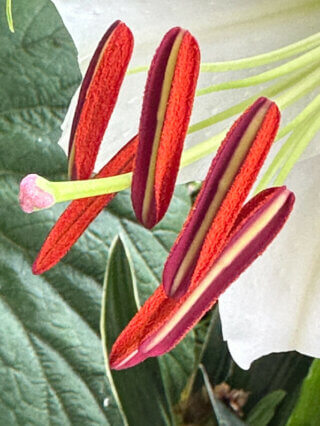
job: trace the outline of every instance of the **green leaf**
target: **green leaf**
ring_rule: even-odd
[[[108,241],[112,240],[115,234],[119,234],[129,251],[131,255],[136,278],[140,303],[143,304],[161,282],[162,270],[169,251],[181,228],[184,220],[190,208],[190,200],[186,186],[178,186],[165,218],[154,228],[150,231],[137,224],[131,205],[130,194],[126,191],[118,195],[108,209],[111,214],[107,219],[108,227],[100,227],[99,233],[101,237]],[[181,394],[192,371],[195,357],[194,350],[194,334],[192,330],[174,350],[160,358],[161,371],[168,399],[174,406],[179,400]],[[92,226],[99,223],[100,216]],[[73,249],[74,256],[78,254]]]
[[[245,426],[245,423],[240,419],[226,406],[218,399],[214,396],[210,382],[205,368],[201,363],[200,367],[207,392],[219,426]]]
[[[71,98],[80,80],[75,48],[50,0],[14,0],[15,35],[11,35],[7,29],[5,13],[0,16],[0,71],[1,75],[0,96],[0,300],[0,424],[12,426],[29,424],[43,426],[54,424],[121,425],[122,421],[118,406],[106,377],[99,331],[102,285],[110,245],[116,235],[121,234],[132,255],[141,301],[145,299],[159,283],[164,261],[190,207],[190,200],[186,189],[182,187],[177,189],[167,217],[152,231],[143,230],[137,223],[132,212],[129,193],[119,194],[108,210],[103,211],[65,258],[52,270],[41,276],[32,276],[31,265],[47,234],[66,205],[59,205],[49,210],[29,215],[22,213],[18,203],[19,182],[25,174],[34,172],[53,180],[66,179],[67,165],[65,154],[56,143],[60,134],[60,126]],[[169,356],[172,362],[176,359],[178,364],[171,371],[173,382],[177,371],[179,392],[190,367],[183,365],[186,356],[181,351],[193,352],[192,335]],[[181,371],[186,372],[181,381]],[[189,340],[190,346],[184,346]]]
[[[207,345],[203,355],[202,362],[205,366],[208,374],[210,378],[211,383],[215,385],[219,384],[225,380],[228,376],[230,364],[232,360],[227,347],[227,343],[222,339],[222,333],[221,324],[218,305],[216,305],[213,312],[212,320],[211,326],[209,330],[210,334],[207,339]]]
[[[302,381],[307,373],[311,360],[310,358],[294,352],[273,354],[263,357],[253,363],[249,370],[243,370],[234,363],[229,353],[226,342],[223,341],[220,321],[217,306],[213,313],[212,321],[207,342],[207,346],[202,358],[202,362],[206,369],[211,383],[214,386],[224,381],[228,383],[234,389],[243,389],[250,392],[249,398],[242,410],[247,414],[267,395],[276,390],[283,389],[286,393],[286,395],[276,408],[274,416],[270,422],[270,426],[284,426],[295,404]],[[201,385],[200,377],[198,377],[195,386],[195,390],[199,389]]]
[[[297,391],[300,387],[303,379],[307,373],[311,360],[307,357],[295,352],[272,354],[264,357],[254,362],[247,372],[234,365],[228,382],[235,388],[243,388],[251,393],[246,408],[248,412],[261,398],[273,391],[281,389],[287,392],[287,394],[279,405],[276,410],[275,416],[270,423],[270,425],[279,426],[285,424],[295,402],[297,397]]]
[[[320,421],[320,406],[319,402],[320,394],[320,360],[317,359],[313,361],[308,374],[303,383],[298,401],[287,423],[287,426],[315,426],[319,425]]]
[[[124,424],[141,426],[146,424],[164,425],[169,423],[169,410],[161,377],[161,373],[158,360],[153,358],[131,369],[120,371],[109,370],[108,355],[115,340],[137,311],[139,307],[137,296],[136,284],[129,254],[120,238],[116,238],[111,247],[105,278],[101,319],[101,332],[104,348],[107,374],[114,386],[114,391],[123,415]]]
[[[246,418],[246,422],[251,426],[267,426],[273,417],[274,416],[276,407],[278,406],[285,396],[286,392],[282,390],[277,390],[267,395],[263,398],[255,405]]]

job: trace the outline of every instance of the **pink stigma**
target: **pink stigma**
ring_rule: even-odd
[[[35,174],[30,174],[23,178],[20,184],[20,188],[19,199],[20,205],[23,211],[27,213],[31,213],[35,211],[50,207],[55,203],[54,197],[49,193],[45,191],[37,186],[37,180],[39,176]]]

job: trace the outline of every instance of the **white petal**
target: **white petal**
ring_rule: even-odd
[[[306,7],[305,1],[297,0],[286,2],[271,0],[267,2],[228,0],[221,2],[210,1],[197,4],[192,0],[186,0],[182,2],[174,2],[170,0],[155,1],[147,3],[143,0],[132,2],[121,0],[52,0],[62,17],[78,49],[81,71],[84,73],[94,49],[104,32],[113,21],[121,18],[132,30],[135,37],[134,55],[130,66],[147,65],[151,60],[155,50],[165,32],[171,27],[179,25],[189,29],[197,38],[200,44],[203,62],[218,61],[248,56],[272,50],[303,38],[317,31],[320,17],[320,5]],[[112,117],[101,148],[95,169],[97,172],[137,131],[146,74],[127,76],[121,90],[120,97]],[[212,94],[196,99],[192,122],[196,122],[224,109],[252,93],[251,89],[243,89]],[[212,155],[182,170],[179,176],[179,183],[203,178],[211,161]],[[209,128],[188,137],[185,146],[189,147],[208,138],[230,125],[233,118],[213,128]],[[60,143],[67,151],[71,123],[76,103],[75,98],[70,106],[63,128],[63,133]],[[212,73],[200,76],[199,87],[205,87],[220,79],[229,79],[230,75],[226,73],[218,77]],[[314,144],[307,154],[311,156],[320,152],[319,144]],[[295,115],[300,105],[290,111]],[[238,78],[239,72],[231,78]]]
[[[320,193],[319,189],[320,175],[319,156],[301,162],[295,166],[295,170],[288,178],[286,184],[296,195],[295,207],[285,227],[267,250],[226,292],[220,299],[219,305],[223,328],[223,335],[228,344],[231,354],[240,367],[247,369],[254,360],[269,353],[293,350],[316,357],[320,357],[320,330],[319,311],[320,289]]]

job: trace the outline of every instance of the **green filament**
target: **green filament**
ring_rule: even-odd
[[[280,169],[280,172],[273,185],[282,185],[285,179],[294,165],[320,128],[320,123],[315,119],[317,111],[320,111],[320,95],[319,95],[297,116],[295,120],[299,123],[288,139],[282,146],[269,167],[261,179],[255,190],[255,194],[268,187]],[[306,113],[308,110],[308,116]]]
[[[311,115],[312,115],[318,110],[319,112],[320,108],[320,95],[318,95],[313,101],[309,103],[307,107],[300,113],[286,126],[278,132],[277,139],[281,139],[283,137],[288,133],[299,126],[303,121]]]
[[[254,95],[239,103],[227,109],[208,118],[198,122],[190,126],[188,130],[188,134],[191,134],[199,130],[201,130],[224,120],[242,112],[245,109],[252,103],[260,96],[273,97],[277,95],[287,89],[292,87],[292,85],[296,83],[300,80],[305,78],[307,73],[314,69],[315,67],[313,64],[312,67],[308,67],[308,69],[294,73],[293,75],[286,79],[282,79],[278,82],[255,95]]]
[[[277,102],[281,110],[285,109],[293,103],[304,96],[320,84],[320,69],[316,69],[306,77],[297,81],[297,84],[291,87],[282,95],[277,98]],[[226,130],[206,140],[183,152],[181,163],[181,166],[184,167],[216,151],[221,141],[226,136]],[[242,111],[254,101],[258,96],[253,96],[245,101],[230,108],[230,109],[223,112],[228,114],[236,110],[235,114]],[[265,95],[270,96],[277,93],[282,86],[283,82],[282,82],[269,88],[261,93]],[[278,140],[290,132],[294,128],[293,121],[282,129],[277,136],[276,140]],[[296,118],[295,124],[298,124],[304,120],[304,116],[299,114]],[[297,75],[290,81],[291,82],[282,87],[287,87],[291,83],[297,79]],[[313,103],[308,107],[314,110],[317,106]],[[309,115],[307,110],[307,114],[304,112],[305,116]],[[301,73],[298,78],[302,77]]]
[[[238,70],[256,67],[279,61],[304,52],[320,45],[320,32],[297,42],[276,50],[251,57],[230,61],[211,63],[203,63],[200,68],[201,72],[223,72],[233,70]],[[129,70],[126,74],[134,74],[146,71],[150,68],[147,66],[140,66]]]
[[[128,173],[120,175],[105,178],[101,178],[85,180],[58,182],[53,182],[43,179],[37,181],[38,186],[45,191],[53,195],[56,202],[68,201],[77,198],[84,198],[118,192],[127,188],[131,185],[132,173]]]
[[[276,98],[276,102],[281,110],[285,109],[292,104],[298,100],[318,87],[320,83],[320,70],[319,65],[313,72],[308,75],[306,75],[304,79],[300,80],[293,88],[288,90]]]
[[[277,186],[283,185],[288,175],[305,150],[316,134],[320,129],[320,121],[315,119],[312,117],[306,123],[294,132],[296,136],[296,143],[293,144],[294,146],[285,163],[274,182],[274,185]]]
[[[283,60],[311,49],[320,45],[320,33],[317,33],[311,36],[292,44],[276,50],[262,54],[247,58],[240,59],[232,61],[228,61],[212,63],[206,63],[202,64],[201,69],[202,72],[223,72],[233,70],[239,70],[256,67]]]
[[[219,83],[197,91],[197,95],[200,96],[219,91],[231,89],[240,88],[257,85],[271,80],[287,74],[311,64],[315,62],[320,59],[320,46],[319,46],[299,57],[278,67],[272,69],[250,77],[238,80],[230,81]]]
[[[126,74],[129,75],[138,73],[146,71],[148,71],[149,67],[147,66],[142,66],[134,68],[128,70]]]

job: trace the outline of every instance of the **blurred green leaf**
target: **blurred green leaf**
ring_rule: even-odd
[[[211,384],[208,376],[204,366],[201,363],[200,367],[205,385],[216,419],[219,426],[245,426],[245,423],[232,412],[225,404],[215,397],[213,393]]]
[[[235,388],[242,388],[251,392],[246,408],[247,412],[266,395],[273,391],[281,389],[287,392],[281,403],[277,407],[274,418],[271,420],[270,425],[281,426],[285,424],[296,401],[298,391],[310,365],[311,359],[295,352],[272,354],[264,357],[254,362],[248,371],[241,370],[238,366],[234,365],[228,382]]]
[[[312,359],[295,352],[274,354],[266,356],[254,362],[249,370],[243,370],[234,363],[229,353],[226,342],[223,341],[220,319],[218,313],[218,307],[213,311],[212,325],[209,329],[210,336],[208,336],[206,349],[203,354],[202,361],[208,374],[209,379],[213,386],[225,381],[234,389],[243,389],[250,392],[248,401],[244,407],[244,411],[247,415],[259,401],[272,392],[281,389],[287,393],[282,401],[276,407],[275,414],[270,422],[270,426],[284,426],[296,402],[301,384],[307,372]],[[196,382],[195,391],[202,385],[199,376]]]
[[[227,347],[227,343],[222,338],[222,334],[221,323],[219,313],[218,303],[213,310],[211,322],[211,326],[209,330],[210,335],[207,338],[206,348],[203,354],[202,361],[205,367],[211,382],[215,385],[220,383],[226,380],[232,360]]]
[[[318,426],[320,423],[320,406],[319,402],[320,398],[320,360],[317,359],[313,361],[308,374],[303,383],[298,401],[287,423],[287,426]]]
[[[267,426],[273,417],[275,413],[276,408],[286,395],[286,392],[282,390],[277,390],[267,395],[258,402],[249,413],[245,421],[251,426]]]
[[[108,362],[108,355],[115,340],[137,311],[139,307],[137,296],[136,284],[129,254],[120,238],[116,238],[110,249],[109,259],[105,279],[101,323],[101,332],[105,353],[107,374],[114,386],[114,392],[123,413],[124,424],[141,425],[149,424],[160,425],[170,424],[169,419],[169,410],[163,385],[158,360],[153,358],[133,368],[121,371],[110,370]]]
[[[108,227],[99,228],[99,235],[109,241],[113,238],[115,234],[119,234],[131,254],[137,285],[138,294],[141,306],[161,282],[162,270],[169,251],[177,235],[190,208],[190,200],[186,186],[178,186],[175,191],[174,197],[164,219],[150,231],[138,224],[131,207],[130,193],[126,191],[118,195],[108,209],[111,214],[107,218]],[[185,386],[194,364],[194,334],[192,330],[175,349],[159,358],[162,376],[167,396],[172,406],[179,401],[181,393]]]

